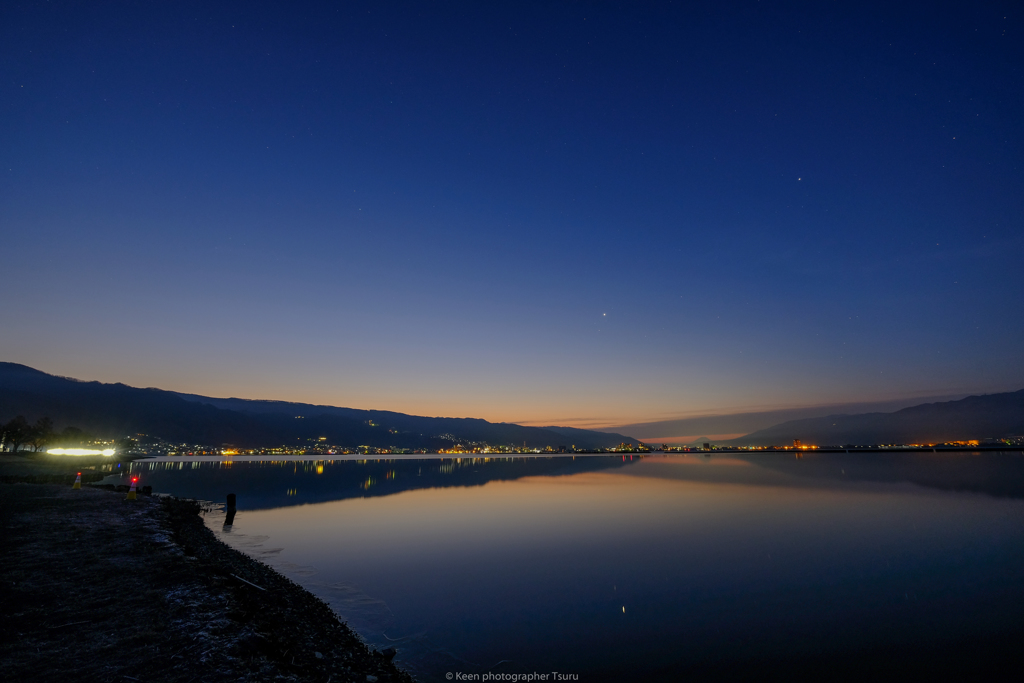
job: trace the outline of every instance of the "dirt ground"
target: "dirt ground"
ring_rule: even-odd
[[[0,520],[3,554],[0,570],[0,681],[167,681],[180,683],[226,681],[412,681],[395,667],[386,653],[371,652],[322,601],[266,566],[225,546],[202,524],[196,502],[140,496],[138,501],[125,501],[125,494],[88,487],[72,491],[70,484],[1,483],[0,488]]]
[[[98,481],[117,468],[118,463],[123,464],[128,460],[122,461],[114,457],[93,456],[77,457],[55,456],[44,453],[31,453],[23,451],[16,455],[11,453],[0,453],[0,483],[66,483],[70,485],[75,479],[77,473],[81,472],[83,482]]]

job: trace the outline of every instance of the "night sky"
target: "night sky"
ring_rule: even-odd
[[[0,12],[0,358],[61,375],[223,396],[272,398],[536,424],[613,425],[717,413],[1021,389],[1024,385],[1024,7],[1019,3],[620,3],[604,2],[324,3],[178,2],[3,2]]]

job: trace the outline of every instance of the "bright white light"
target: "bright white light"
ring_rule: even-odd
[[[76,448],[62,449],[64,448],[47,449],[48,454],[58,455],[79,456],[90,456],[94,455],[113,456],[115,453],[115,449],[108,449],[100,450]]]

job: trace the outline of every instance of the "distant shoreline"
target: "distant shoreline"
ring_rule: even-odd
[[[493,460],[531,458],[604,457],[624,456],[643,457],[654,454],[669,455],[740,454],[748,455],[768,453],[791,453],[796,454],[817,453],[929,453],[1024,452],[1024,446],[1014,446],[942,447],[867,446],[844,448],[819,447],[797,448],[749,448],[714,447],[709,449],[669,450],[665,451],[658,449],[647,452],[601,452],[490,454],[483,453],[441,454],[436,453],[404,454],[346,454],[328,455],[320,454],[298,455],[179,455],[174,456],[137,454],[131,459],[162,462],[194,461],[199,462],[281,462],[391,460],[452,459],[488,459]]]

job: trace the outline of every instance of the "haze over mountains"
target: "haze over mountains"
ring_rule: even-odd
[[[71,425],[102,438],[115,438],[142,433],[170,442],[246,448],[302,447],[322,438],[326,444],[346,447],[369,446],[379,448],[442,449],[482,442],[495,446],[606,448],[622,443],[639,443],[624,435],[557,427],[543,428],[488,422],[482,419],[423,417],[387,411],[367,410],[274,401],[213,398],[154,389],[83,381],[51,375],[20,364],[0,363],[0,420],[8,420],[19,413],[32,421],[44,416],[50,417],[58,429]]]
[[[709,413],[704,415],[649,422],[625,424],[598,428],[599,430],[629,434],[648,443],[658,443],[662,442],[686,444],[728,440],[769,428],[787,422],[843,414],[891,413],[901,409],[927,403],[955,400],[967,397],[968,393],[893,399],[882,401],[861,402],[762,410],[734,413]]]
[[[954,441],[1001,439],[1024,436],[1024,390],[1020,391],[964,397],[958,400],[936,401],[909,406],[902,401],[879,404],[857,404],[819,408],[790,409],[730,415],[717,415],[620,426],[615,430],[634,435],[647,443],[670,443],[682,445],[765,446],[792,444],[794,439],[800,439],[803,443],[822,446],[943,443]],[[837,412],[869,406],[877,408],[868,412]],[[680,438],[668,434],[707,434],[706,436]],[[741,436],[736,434],[744,424],[748,433]],[[883,406],[892,408],[887,411],[876,409]],[[721,434],[730,430],[734,434]]]

